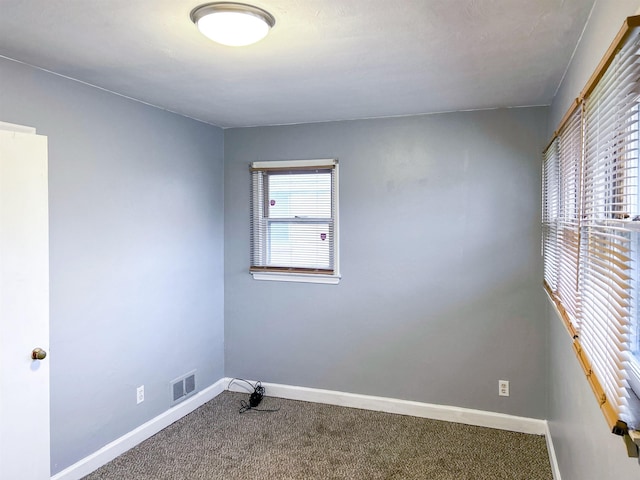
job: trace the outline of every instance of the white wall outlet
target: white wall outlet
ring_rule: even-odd
[[[144,385],[140,385],[142,386],[137,387],[137,404],[139,404],[143,402],[144,400]]]
[[[509,396],[509,381],[505,380],[499,380],[499,396]]]

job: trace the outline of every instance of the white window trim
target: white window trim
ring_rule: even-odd
[[[340,227],[339,214],[339,164],[337,159],[310,159],[308,160],[257,161],[251,163],[251,168],[268,168],[325,167],[333,164],[335,171],[335,177],[336,189],[335,196],[337,207],[335,210],[334,227],[334,273],[330,275],[328,274],[310,274],[279,272],[250,272],[254,280],[265,281],[293,282],[302,283],[327,284],[337,285],[341,281],[340,268],[340,238],[339,231]]]
[[[259,272],[250,272],[255,280],[275,281],[286,282],[310,283],[323,284],[339,284],[341,277],[338,275],[306,274],[291,273]]]
[[[292,160],[270,161],[257,161],[251,163],[251,167],[259,169],[262,168],[289,168],[312,167],[321,167],[338,166],[337,160],[333,159],[313,159],[309,160]]]

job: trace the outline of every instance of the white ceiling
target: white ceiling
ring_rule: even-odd
[[[274,15],[277,23],[265,40],[250,47],[219,46],[200,34],[189,18],[190,11],[205,0],[0,0],[0,55],[34,65],[178,113],[223,127],[299,123],[463,110],[550,104],[581,34],[595,0],[249,0]]]

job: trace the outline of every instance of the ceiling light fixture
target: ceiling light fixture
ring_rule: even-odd
[[[215,42],[230,46],[243,46],[258,42],[266,36],[271,28],[275,25],[275,18],[263,9],[250,5],[232,2],[215,2],[201,5],[192,10],[190,15],[191,19],[202,33]]]

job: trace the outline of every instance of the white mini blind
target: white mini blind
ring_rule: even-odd
[[[563,128],[558,135],[559,180],[558,184],[560,191],[560,201],[558,227],[559,233],[559,264],[557,294],[568,316],[573,329],[574,336],[580,327],[580,293],[578,287],[578,272],[580,241],[581,209],[581,168],[582,146],[582,110],[579,105],[571,115]]]
[[[334,275],[336,270],[337,162],[333,160],[308,161],[254,162],[251,167],[250,238],[251,248],[249,269],[253,272],[272,272]]]
[[[634,388],[640,388],[640,323],[638,318],[640,229],[638,182],[638,142],[640,83],[640,16],[628,18],[607,54],[581,94],[563,120],[543,157],[543,242],[545,284],[573,338],[575,351],[609,425],[614,433],[624,436],[631,456],[638,454],[627,432],[640,428],[640,401]]]
[[[581,285],[582,297],[582,314],[579,341],[582,348],[583,361],[591,369],[603,391],[597,393],[604,396],[601,401],[609,404],[615,418],[630,424],[634,424],[628,410],[629,385],[627,379],[627,367],[626,362],[629,350],[631,312],[630,307],[630,246],[628,234],[623,229],[592,225],[585,227],[584,232]]]
[[[544,277],[546,285],[552,295],[557,299],[571,333],[574,337],[579,329],[580,317],[580,292],[578,286],[579,274],[578,270],[580,249],[581,198],[582,118],[580,104],[576,104],[564,125],[544,152],[543,171],[543,241]]]
[[[636,35],[628,40],[612,61],[585,101],[585,130],[581,269],[582,313],[580,339],[583,354],[603,390],[603,401],[608,402],[616,417],[627,423],[635,423],[629,408],[628,358],[631,353],[632,306],[631,301],[633,293],[632,248],[629,220],[638,213],[638,100],[640,80],[640,52],[639,39]]]
[[[544,265],[544,278],[546,283],[553,292],[557,292],[559,259],[558,237],[559,199],[560,190],[559,183],[558,140],[556,137],[546,150],[544,156],[542,176],[543,180],[542,203],[542,218],[543,238],[542,242]]]

